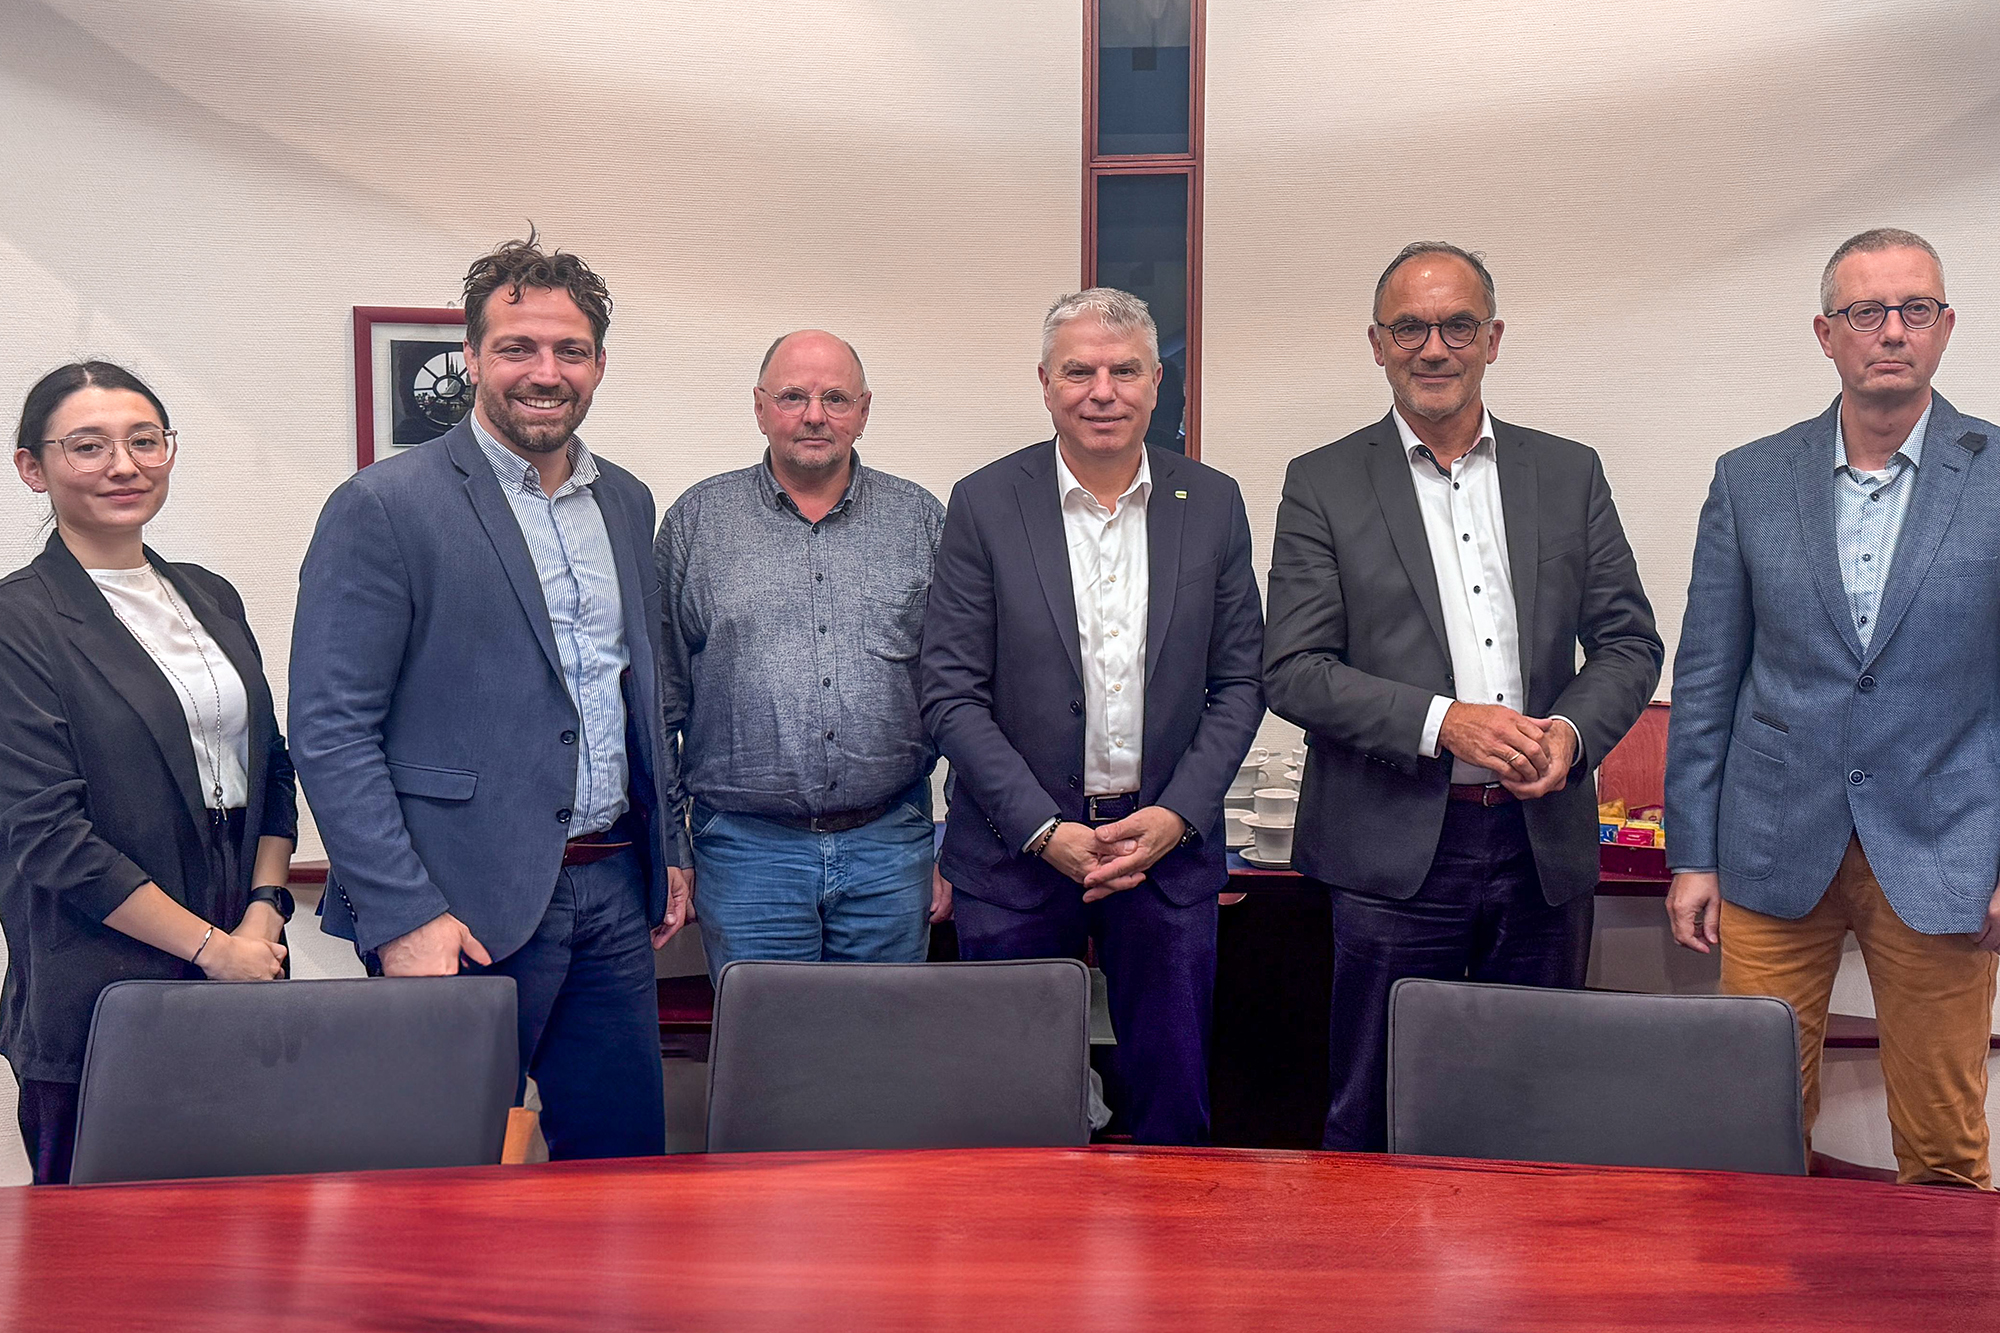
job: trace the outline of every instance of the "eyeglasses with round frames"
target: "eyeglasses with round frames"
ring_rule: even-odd
[[[774,393],[756,385],[757,392],[763,393],[778,411],[788,416],[802,415],[813,400],[817,399],[823,412],[830,418],[843,418],[851,414],[867,395],[856,396],[839,389],[833,389],[812,393],[796,387],[787,387]]]
[[[97,432],[74,432],[58,439],[43,440],[43,444],[59,444],[71,468],[80,473],[99,473],[110,465],[118,445],[124,447],[135,465],[146,468],[160,467],[171,461],[177,454],[178,431],[156,427],[143,427],[124,438],[111,437]]]
[[[1388,330],[1396,345],[1406,350],[1419,350],[1428,343],[1432,329],[1436,329],[1446,346],[1453,349],[1461,349],[1468,346],[1475,340],[1481,327],[1491,322],[1491,318],[1475,319],[1468,317],[1456,317],[1445,321],[1427,322],[1412,319],[1386,323],[1376,321],[1377,326]]]
[[[1912,330],[1921,330],[1932,326],[1950,306],[1947,302],[1930,298],[1914,298],[1900,304],[1888,305],[1874,301],[1860,301],[1830,313],[1844,317],[1856,332],[1867,333],[1876,331],[1883,327],[1890,312],[1898,313],[1905,327]]]

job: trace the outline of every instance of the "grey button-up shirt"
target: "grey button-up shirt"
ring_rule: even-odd
[[[485,429],[474,414],[467,419],[518,522],[538,574],[568,692],[578,714],[578,764],[569,837],[607,830],[628,808],[625,704],[620,680],[631,659],[623,634],[622,597],[611,539],[591,486],[598,477],[597,465],[582,441],[574,436],[567,447],[573,475],[551,496],[544,494],[538,470],[507,449]]]
[[[779,486],[767,462],[702,481],[680,497],[663,519],[656,545],[663,604],[666,663],[662,685],[670,755],[680,734],[679,782],[669,784],[672,800],[690,795],[712,809],[734,813],[804,818],[883,804],[930,772],[937,756],[921,722],[916,681],[925,604],[945,512],[938,499],[916,484],[862,466],[857,453],[846,494],[819,523],[809,523]]]
[[[1849,464],[1842,429],[1836,412],[1835,455],[1836,524],[1841,570],[1860,642],[1865,650],[1872,640],[1880,602],[1916,482],[1924,438],[1932,408],[1928,405],[1907,439],[1880,472],[1863,472]]]

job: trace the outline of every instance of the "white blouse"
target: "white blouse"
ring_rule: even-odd
[[[174,688],[185,714],[205,800],[211,809],[233,809],[247,804],[249,723],[247,695],[240,675],[177,590],[172,589],[149,564],[135,569],[87,570],[121,622],[148,653]]]

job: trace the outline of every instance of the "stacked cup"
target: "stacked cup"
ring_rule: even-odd
[[[1254,806],[1254,794],[1262,781],[1264,768],[1272,758],[1267,750],[1256,748],[1247,753],[1225,796],[1226,846],[1234,850],[1250,846],[1252,836],[1248,818]]]
[[[1254,855],[1245,854],[1253,863],[1274,867],[1288,866],[1290,862],[1298,796],[1295,784],[1260,788],[1253,792],[1253,809],[1246,820],[1255,844]]]

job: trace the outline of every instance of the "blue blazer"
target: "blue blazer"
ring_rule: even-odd
[[[951,765],[954,786],[939,863],[955,889],[1014,910],[1031,910],[1077,885],[1021,848],[1051,816],[1081,821],[1085,732],[1081,659],[1069,562],[1055,473],[1056,445],[1050,440],[1005,457],[962,480],[952,494],[929,595],[921,660],[921,698],[926,725]],[[1152,881],[1169,900],[1187,906],[1225,887],[1223,800],[1263,715],[1260,662],[1262,617],[1243,502],[1234,479],[1182,456],[1149,447],[1153,485],[1148,505],[1149,595],[1140,804],[1171,808],[1201,834],[1194,843],[1171,851],[1152,868]]]
[[[1893,908],[1915,930],[1936,935],[1979,930],[2000,874],[2000,450],[1988,449],[2000,428],[1959,413],[1937,396],[1871,644],[1862,649],[1842,579],[1835,522],[1835,428],[1840,401],[1816,418],[1722,456],[1701,515],[1685,618],[1675,666],[1666,791],[1668,861],[1675,868],[1718,868],[1725,899],[1757,912],[1793,920],[1809,912],[1824,894],[1855,830]]]
[[[567,690],[537,571],[516,519],[468,425],[462,423],[436,441],[363,469],[329,497],[303,564],[290,667],[292,753],[331,862],[322,925],[368,952],[450,910],[499,960],[527,942],[547,909],[560,868],[577,773],[577,712]],[[684,830],[673,826],[659,782],[663,745],[657,671],[661,607],[652,550],[654,500],[642,482],[601,458],[594,492],[615,550],[630,666],[625,683],[630,806],[646,828],[650,922],[665,917],[667,866],[688,864]]]

